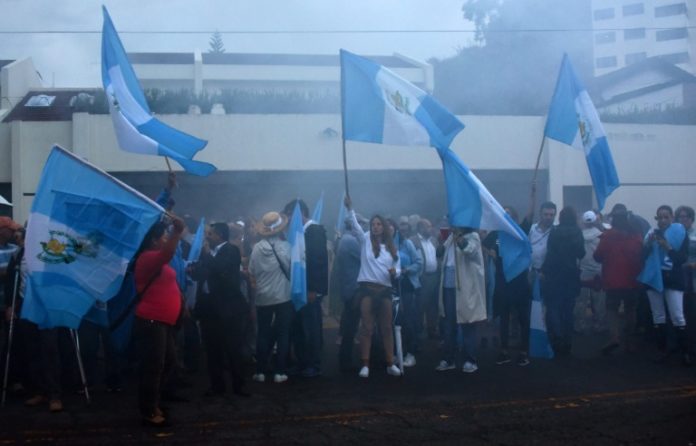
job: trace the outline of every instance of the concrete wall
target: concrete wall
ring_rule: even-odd
[[[343,167],[339,115],[235,115],[168,115],[160,117],[168,124],[210,141],[207,147],[195,158],[214,163],[221,171],[233,176],[235,172],[253,179],[239,183],[240,187],[264,187],[262,178],[275,172],[296,172],[303,175],[313,172],[340,185]],[[696,181],[693,176],[693,142],[696,138],[696,126],[607,124],[605,128],[623,186],[610,197],[607,208],[620,201],[645,216],[651,216],[659,203],[696,205]],[[161,157],[136,155],[121,151],[117,146],[109,115],[74,114],[72,122],[13,122],[10,131],[12,199],[16,206],[15,214],[20,220],[26,217],[48,151],[54,143],[60,144],[106,170],[119,173],[164,172],[167,166]],[[500,194],[506,194],[505,172],[516,173],[509,186],[517,195],[531,180],[543,131],[544,117],[461,116],[466,127],[454,141],[452,148],[473,171],[487,172],[485,177],[495,179]],[[434,150],[427,147],[404,147],[380,146],[348,141],[347,146],[347,163],[350,172],[366,172],[359,176],[361,182],[370,183],[371,171],[380,176],[385,171],[412,173],[407,182],[418,183],[419,171],[430,179],[421,186],[437,188],[438,174],[427,174],[441,171],[441,164]],[[591,185],[583,153],[549,141],[545,146],[540,165],[544,187],[548,178],[548,190],[539,192],[562,206],[565,187]],[[0,124],[0,183],[8,174],[7,126]],[[209,179],[192,179],[204,194],[214,194],[216,185],[224,186],[226,175],[217,174]],[[337,131],[337,136],[327,136],[327,127]],[[526,203],[519,203],[521,212]],[[245,193],[237,190],[230,193]]]

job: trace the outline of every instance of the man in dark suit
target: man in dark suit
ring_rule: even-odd
[[[226,223],[214,223],[208,228],[206,236],[208,248],[192,271],[193,278],[202,282],[203,291],[196,304],[195,312],[200,321],[203,341],[207,353],[208,369],[211,387],[207,395],[222,395],[226,389],[224,371],[227,367],[231,374],[233,390],[235,394],[242,396],[250,396],[244,388],[243,361],[243,344],[249,312],[248,305],[240,290],[240,273],[241,255],[239,249],[229,242],[229,228]]]
[[[313,378],[321,375],[321,352],[323,339],[322,312],[321,301],[328,291],[328,257],[326,231],[325,227],[310,219],[308,207],[303,200],[292,200],[285,207],[283,212],[290,218],[297,203],[299,203],[305,230],[306,278],[307,288],[307,304],[296,313],[291,336],[300,374],[306,378]]]

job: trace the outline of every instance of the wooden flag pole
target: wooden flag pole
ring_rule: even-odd
[[[345,191],[346,196],[350,197],[348,179],[347,163],[346,148],[346,143],[345,139],[342,139],[343,164],[344,169],[344,173]]]
[[[545,135],[542,135],[542,137],[536,162],[534,173],[532,182],[534,183],[532,184],[536,184],[537,176],[541,158],[544,146],[545,140]]]
[[[172,172],[172,168],[168,157],[166,156],[164,157],[168,168],[169,173],[170,172]]]

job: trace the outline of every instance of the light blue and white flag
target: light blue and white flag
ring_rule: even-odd
[[[566,53],[563,59],[553,98],[549,110],[544,135],[576,149],[584,151],[587,163],[592,180],[599,209],[603,208],[607,198],[620,184],[606,136],[596,110],[586,90],[576,75]]]
[[[317,224],[320,224],[322,216],[323,210],[324,196],[324,192],[323,190],[314,208],[312,216],[312,220]]]
[[[343,139],[393,145],[410,145],[431,146],[443,148],[449,147],[453,139],[465,127],[462,123],[431,96],[408,81],[382,66],[368,59],[359,56],[341,49],[341,83]]]
[[[198,262],[201,253],[204,240],[205,236],[205,218],[202,217],[200,220],[199,225],[193,239],[187,260],[188,264]]]
[[[459,158],[451,149],[437,150],[442,160],[447,195],[448,215],[449,224],[453,226],[468,227],[493,231],[499,231],[499,250],[503,263],[503,275],[508,282],[529,268],[531,256],[531,247],[527,236],[521,229],[510,217],[480,181]]]
[[[306,262],[305,239],[304,226],[301,212],[298,201],[295,207],[289,225],[287,238],[291,248],[291,299],[294,305],[296,311],[302,308],[307,302]]]
[[[122,150],[137,153],[170,157],[179,163],[187,172],[201,176],[206,176],[217,170],[212,164],[193,160],[194,155],[205,147],[207,142],[170,127],[152,116],[134,71],[128,59],[124,48],[105,7],[103,7],[104,21],[102,35],[102,79],[118,143]]]
[[[544,315],[544,309],[540,289],[540,282],[538,277],[536,277],[533,286],[533,298],[531,303],[529,343],[529,353],[530,357],[539,358],[545,358],[549,359],[554,357],[554,353],[549,341]]]
[[[152,225],[159,220],[164,210],[153,201],[62,148],[55,146],[47,159],[33,203],[28,222],[25,247],[28,274],[22,316],[43,328],[59,326],[77,328],[82,318],[98,301],[106,302],[117,294],[129,263]]]
[[[671,259],[669,259],[668,253],[654,240],[649,254],[645,260],[643,269],[637,278],[638,281],[648,286],[656,291],[661,292],[665,289],[662,277],[662,267],[664,263],[671,263]],[[677,251],[682,244],[686,236],[686,231],[683,225],[679,223],[672,223],[664,232],[664,236],[668,243]],[[646,237],[650,237],[652,233],[650,231]]]

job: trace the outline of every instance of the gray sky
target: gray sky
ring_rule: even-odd
[[[128,52],[191,52],[196,47],[206,52],[210,35],[214,30],[227,31],[395,30],[471,30],[474,26],[463,19],[461,7],[465,0],[169,0],[104,0],[105,4]],[[101,31],[101,2],[89,0],[0,0],[0,59],[17,59],[30,56],[42,76],[46,87],[88,87],[100,85],[100,33],[84,34],[14,34],[7,31]],[[474,35],[470,33],[368,33],[364,34],[222,34],[226,52],[336,54],[340,47],[364,55],[391,54],[396,51],[423,61],[431,57],[443,58],[454,55],[458,48],[468,45]],[[210,31],[203,34],[129,34],[124,31]]]

